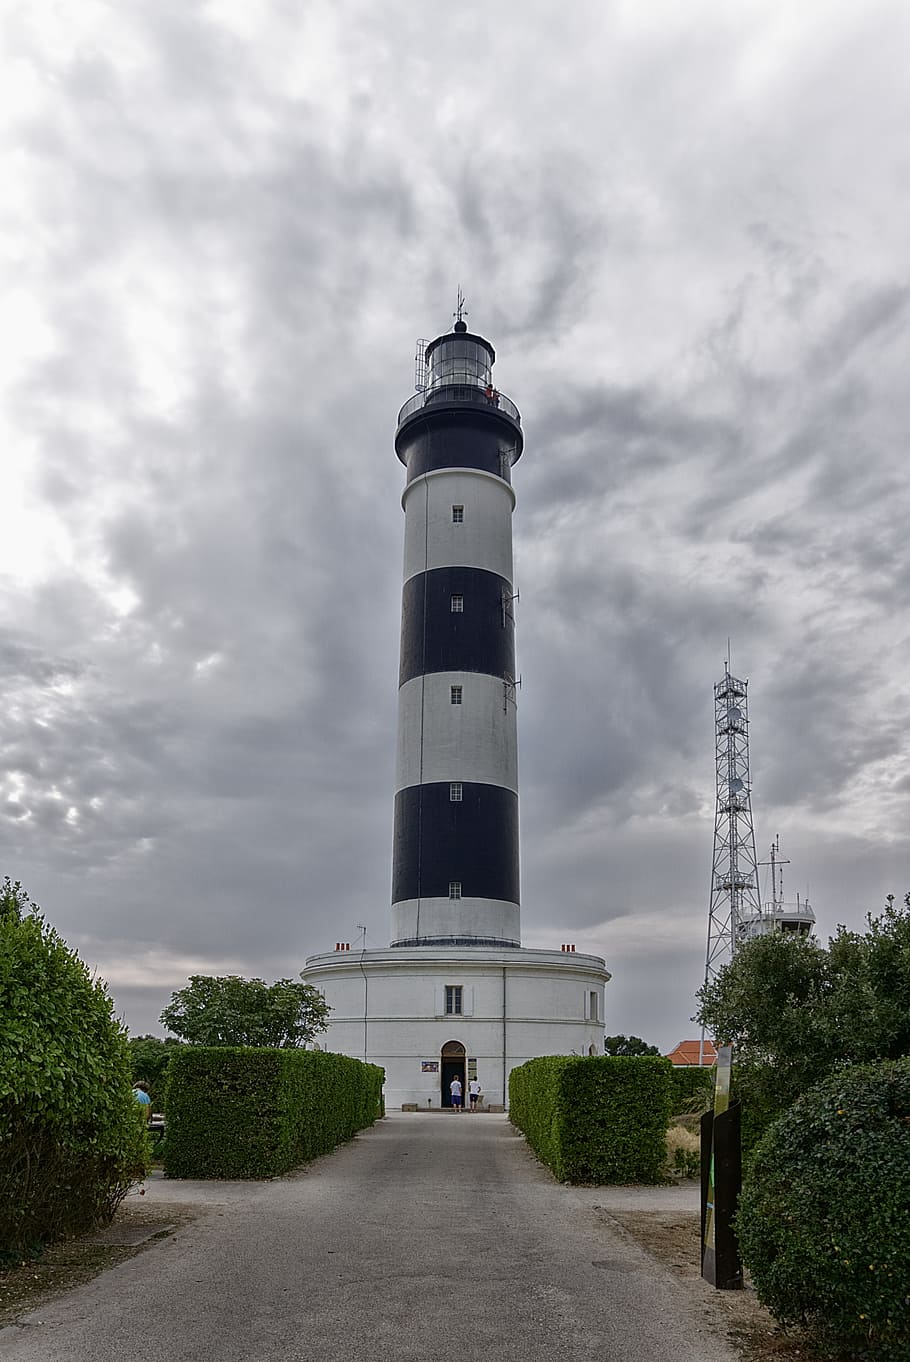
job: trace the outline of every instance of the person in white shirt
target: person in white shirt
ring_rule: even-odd
[[[480,1082],[476,1077],[469,1082],[469,1091],[470,1107],[471,1111],[476,1111],[480,1099],[482,1094],[482,1087]]]

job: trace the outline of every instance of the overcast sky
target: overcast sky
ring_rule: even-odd
[[[497,348],[496,383],[521,409],[527,444],[514,476],[524,945],[547,948],[568,940],[608,961],[607,1031],[636,1033],[666,1049],[687,1035],[704,964],[715,794],[713,694],[730,637],[734,672],[749,679],[754,822],[760,856],[779,832],[790,894],[810,892],[822,938],[910,887],[908,366],[910,295],[910,11],[905,4],[687,0],[416,4],[411,0],[28,1],[4,6],[2,81],[0,675],[0,872],[21,880],[69,943],[105,978],[132,1032],[162,1032],[157,1015],[191,972],[286,976],[366,923],[368,946],[388,945],[404,474],[392,448],[397,409],[413,392],[414,340],[449,330],[460,284],[471,325]]]

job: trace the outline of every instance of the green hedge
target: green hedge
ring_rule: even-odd
[[[576,1183],[658,1183],[664,1180],[665,1140],[671,1109],[671,1063],[662,1057],[559,1057],[535,1058],[511,1072],[509,1084],[510,1116],[536,1153],[560,1179]]]
[[[671,1096],[672,1110],[674,1114],[681,1114],[703,1102],[705,1110],[710,1104],[714,1088],[715,1070],[713,1066],[673,1066],[671,1070]]]
[[[108,1223],[131,1184],[144,1176],[148,1161],[147,1131],[132,1093],[125,1033],[113,1014],[113,1003],[104,986],[31,905],[21,888],[6,881],[0,892],[0,1262],[14,1262],[52,1242]]]
[[[761,1300],[781,1322],[806,1325],[818,1341],[841,1357],[910,1362],[910,1058],[849,1068],[811,1088],[770,1127],[756,1149],[745,1176],[736,1223],[742,1254]]]
[[[147,1087],[153,1111],[164,1112],[168,1066],[173,1055],[184,1043],[171,1037],[166,1040],[148,1035],[129,1038],[128,1042],[133,1082],[143,1082]]]
[[[166,1106],[167,1135],[161,1152],[167,1175],[180,1178],[251,1178],[276,1176],[335,1147],[381,1116],[383,1069],[341,1055],[295,1049],[184,1047],[170,1059]]]

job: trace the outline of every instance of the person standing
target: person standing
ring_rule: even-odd
[[[150,1121],[152,1112],[151,1105],[151,1101],[146,1084],[142,1082],[136,1082],[133,1087],[133,1095],[135,1100],[143,1109],[146,1121]]]
[[[452,1080],[450,1084],[450,1090],[453,1108],[460,1114],[462,1106],[462,1100],[463,1090],[461,1082],[457,1074]]]
[[[480,1082],[476,1077],[469,1082],[469,1090],[470,1110],[474,1113],[477,1109],[482,1093],[482,1087]]]

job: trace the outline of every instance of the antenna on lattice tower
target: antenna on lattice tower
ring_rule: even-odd
[[[771,845],[768,861],[759,863],[761,867],[770,866],[771,892],[770,898],[761,902],[761,915],[745,918],[742,927],[739,944],[756,936],[769,934],[776,931],[803,936],[811,935],[815,926],[815,915],[807,896],[801,897],[798,892],[794,901],[785,899],[782,867],[791,863],[780,855],[780,839],[778,834]]]
[[[751,798],[747,681],[733,676],[730,670],[729,644],[723,679],[715,684],[715,741],[716,803],[705,978],[706,983],[730,960],[747,933],[749,924],[761,918],[761,908]]]

